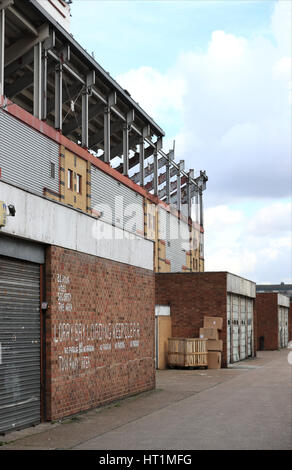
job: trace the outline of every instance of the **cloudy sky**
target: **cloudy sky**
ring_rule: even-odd
[[[176,159],[185,159],[187,168],[207,171],[209,179],[204,196],[205,218],[205,270],[227,270],[260,283],[292,282],[291,235],[292,212],[291,203],[292,176],[291,159],[292,149],[291,124],[292,85],[291,44],[292,4],[291,0],[186,0],[128,0],[73,0],[71,33],[95,58],[165,130],[164,150],[168,151],[175,139]]]

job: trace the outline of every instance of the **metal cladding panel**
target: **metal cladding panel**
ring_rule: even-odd
[[[3,180],[25,189],[32,191],[42,196],[44,187],[59,193],[59,175],[58,171],[59,165],[59,148],[58,144],[19,121],[5,112],[0,110],[0,166]],[[55,166],[55,178],[51,178],[51,161]]]
[[[227,293],[227,320],[228,324],[227,337],[227,362],[236,362],[247,358],[252,355],[253,351],[253,300],[250,298]]]
[[[227,291],[236,294],[242,295],[248,297],[255,298],[256,294],[256,284],[253,282],[245,279],[233,274],[229,273],[227,273]]]
[[[101,220],[130,232],[142,235],[144,234],[144,214],[143,197],[139,194],[127,187],[110,176],[104,173],[92,165],[91,168],[91,205],[93,209],[102,213]]]
[[[279,339],[279,348],[282,348],[287,347],[288,343],[288,308],[282,307],[284,306],[279,306],[278,309],[278,319]]]
[[[246,328],[247,319],[246,310],[246,298],[244,297],[240,297],[239,301],[240,311],[240,319],[239,323],[240,327],[240,359],[245,359],[247,355],[246,352],[246,341],[247,343]]]
[[[231,360],[231,294],[227,294],[227,364],[230,364]]]
[[[247,299],[247,306],[248,326],[248,356],[251,356],[253,352],[253,330],[254,326],[253,321],[254,312],[253,311],[254,307],[253,300],[251,299]]]
[[[240,360],[239,355],[239,302],[239,297],[236,295],[232,295],[231,306],[232,304],[232,329],[233,349],[232,354],[234,355],[232,356],[233,362],[236,362]]]
[[[40,282],[39,265],[0,256],[0,432],[4,432],[25,427],[40,422]]]
[[[277,298],[278,302],[278,305],[280,305],[284,307],[288,307],[289,309],[290,303],[290,298],[288,296],[281,294],[278,293],[278,300]]]
[[[158,238],[166,241],[166,230],[167,218],[169,214],[166,210],[160,207],[159,206],[158,215],[158,220],[159,234]]]
[[[176,217],[168,213],[168,216],[166,218],[166,258],[170,260],[171,264],[171,272],[182,272],[182,266],[186,264],[186,251],[189,251],[189,234],[188,225],[180,220]]]

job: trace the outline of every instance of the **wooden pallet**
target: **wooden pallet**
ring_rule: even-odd
[[[208,362],[207,339],[195,338],[168,338],[168,365],[171,367],[208,367]]]

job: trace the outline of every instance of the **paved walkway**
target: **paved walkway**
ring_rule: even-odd
[[[166,370],[157,372],[157,386],[156,390],[123,400],[108,406],[93,410],[65,420],[61,423],[44,423],[36,427],[8,434],[0,438],[2,442],[0,450],[47,449],[73,449],[92,450],[119,449],[123,450],[144,449],[148,450],[231,449],[292,449],[292,365],[288,364],[288,350],[268,352],[258,352],[258,358],[238,363],[231,368],[218,370]]]

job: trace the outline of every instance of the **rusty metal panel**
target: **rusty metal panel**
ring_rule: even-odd
[[[33,192],[39,195],[43,195],[43,190],[45,187],[55,192],[59,193],[59,175],[58,171],[59,163],[59,145],[55,142],[6,113],[0,110],[0,165],[3,181],[10,183]],[[51,177],[51,164],[53,164],[55,169],[55,177]]]
[[[38,264],[18,260],[0,256],[0,395],[0,432],[4,432],[25,427],[40,422],[40,269]]]

